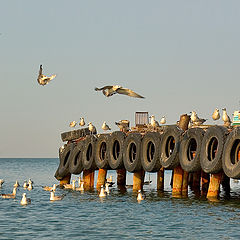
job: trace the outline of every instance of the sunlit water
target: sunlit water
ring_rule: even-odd
[[[140,203],[136,201],[136,196],[129,187],[126,193],[120,193],[115,185],[111,190],[110,195],[101,200],[98,196],[97,191],[86,193],[57,189],[56,195],[66,194],[62,201],[54,202],[49,201],[50,193],[43,191],[42,186],[59,182],[53,177],[59,163],[59,159],[0,159],[0,177],[6,181],[0,189],[0,193],[12,193],[12,187],[17,179],[22,186],[24,180],[31,178],[34,182],[34,189],[30,191],[19,188],[16,199],[0,199],[0,239],[105,239],[184,239],[240,239],[240,188],[237,183],[231,181],[231,200],[225,200],[222,190],[220,202],[212,203],[198,198],[190,190],[188,199],[172,199],[169,183],[171,175],[170,171],[165,171],[165,192],[161,194],[156,192],[156,174],[146,174],[146,180],[151,179],[153,184],[144,187],[145,200]],[[23,191],[32,199],[31,205],[21,206],[20,202]],[[132,184],[132,174],[127,174],[127,184]],[[116,181],[116,171],[108,171]],[[95,181],[97,177],[96,172]]]

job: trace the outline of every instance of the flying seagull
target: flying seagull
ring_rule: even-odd
[[[43,86],[47,84],[53,79],[57,76],[56,75],[52,75],[49,77],[46,76],[42,74],[42,65],[40,65],[40,68],[38,78],[37,80],[39,84]]]
[[[129,89],[125,88],[122,87],[118,85],[113,85],[115,86],[105,86],[101,88],[95,88],[95,91],[102,91],[105,96],[108,97],[109,97],[117,93],[119,94],[123,94],[131,97],[141,98],[145,98],[144,97],[140,95]]]

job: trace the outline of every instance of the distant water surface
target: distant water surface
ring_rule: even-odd
[[[0,193],[10,193],[16,180],[22,185],[24,180],[31,178],[34,182],[34,189],[30,191],[19,188],[16,199],[12,200],[0,199],[0,239],[118,239],[221,239],[240,239],[240,188],[238,183],[232,182],[231,200],[225,200],[222,190],[220,202],[214,203],[198,199],[190,190],[188,199],[172,199],[169,183],[171,175],[171,171],[165,171],[165,193],[156,192],[156,174],[146,174],[146,180],[150,179],[154,182],[149,186],[144,187],[146,199],[139,204],[136,200],[136,195],[132,193],[132,189],[127,189],[127,193],[121,194],[116,187],[112,188],[110,195],[103,199],[99,199],[97,192],[85,193],[75,192],[57,189],[56,195],[66,194],[63,200],[58,202],[49,202],[50,193],[42,190],[42,186],[59,182],[53,176],[60,160],[51,158],[19,159],[0,159],[0,175],[5,181]],[[20,205],[21,196],[24,191],[32,200],[32,204],[24,207]],[[132,174],[127,174],[127,184],[132,184]],[[108,171],[112,175],[116,181],[116,171]],[[98,177],[95,173],[95,182]]]

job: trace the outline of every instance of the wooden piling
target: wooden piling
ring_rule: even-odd
[[[96,188],[99,189],[100,189],[102,185],[105,186],[107,171],[107,169],[99,169],[98,174],[98,176]]]
[[[223,172],[222,183],[221,182],[223,189],[225,193],[225,196],[228,197],[230,196],[230,178],[224,173]]]
[[[164,169],[162,166],[161,168],[157,173],[157,190],[159,191],[163,191],[164,189]]]
[[[181,197],[182,193],[182,188],[183,176],[183,172],[184,172],[182,168],[180,167],[182,166],[177,166],[179,167],[174,168],[173,181],[172,196],[175,197]]]
[[[95,171],[93,170],[84,170],[83,173],[84,189],[85,190],[92,190],[94,187],[94,175]]]
[[[142,190],[143,188],[143,183],[144,181],[143,176],[145,175],[145,171],[144,170],[140,170],[140,171],[134,173],[133,176],[133,191],[135,191]]]
[[[201,170],[201,195],[202,197],[206,197],[207,195],[209,185],[209,181],[210,177],[209,179],[209,174],[204,172],[205,171]]]
[[[116,170],[117,174],[117,185],[120,186],[125,186],[126,184],[126,169],[124,168],[122,169],[120,169]]]
[[[65,176],[61,181],[60,179],[60,186],[62,186],[66,184],[70,184],[71,176],[70,172],[69,174]]]
[[[220,173],[212,174],[211,174],[210,178],[210,182],[208,190],[207,197],[209,200],[213,200],[218,198],[219,193],[220,185],[222,178],[223,172],[218,172]]]
[[[188,172],[184,171],[183,172],[182,190],[182,195],[183,197],[187,197],[188,195],[188,174],[189,176]]]

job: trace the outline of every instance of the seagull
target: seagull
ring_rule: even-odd
[[[93,122],[89,122],[88,124],[89,128],[88,126],[90,133],[91,131],[91,135],[92,134],[96,132],[96,128],[95,127],[92,123]]]
[[[79,187],[76,187],[72,190],[79,191],[84,191],[84,186],[83,188],[84,182],[81,182]]]
[[[119,127],[121,131],[128,131],[129,129],[129,120],[120,120],[119,122],[115,122],[115,124]]]
[[[111,175],[110,174],[109,178],[106,179],[106,183],[108,183],[108,186],[111,187],[112,187],[113,183],[114,184],[113,180],[113,176]]]
[[[33,189],[32,183],[31,181],[28,185],[27,189],[29,190],[29,191]]]
[[[222,119],[224,122],[224,126],[229,127],[231,124],[231,120],[229,116],[227,115],[226,108],[223,108],[222,110],[223,112]]]
[[[115,86],[105,86],[101,88],[97,88],[96,86],[95,91],[102,91],[105,96],[108,97],[109,97],[117,93],[119,94],[123,94],[131,97],[141,98],[145,98],[144,97],[140,95],[129,89],[125,88],[122,87],[118,85],[113,85]]]
[[[106,195],[104,190],[103,185],[101,186],[101,190],[99,196],[100,197],[105,197]]]
[[[160,121],[160,124],[165,124],[166,122],[166,118],[167,117],[163,116]]]
[[[105,183],[105,191],[108,195],[110,193],[109,188],[110,183],[109,185],[109,183]]]
[[[141,192],[141,190],[138,190],[137,201],[145,200],[144,199],[144,198]]]
[[[79,125],[83,127],[85,124],[84,118],[82,116],[80,119]]]
[[[104,121],[102,125],[102,129],[105,131],[110,130],[112,129],[106,124],[106,121]]]
[[[51,191],[50,194],[50,201],[59,201],[63,199],[64,195],[60,196],[55,196],[55,195],[54,191]]]
[[[14,187],[13,190],[12,194],[1,194],[2,198],[7,199],[15,199],[16,195],[17,188]]]
[[[77,122],[75,121],[71,121],[73,122],[70,122],[69,126],[73,128],[74,127],[76,126]]]
[[[155,116],[153,115],[151,116],[150,117],[150,122],[151,126],[155,128],[155,127],[159,127],[159,123],[155,120]]]
[[[0,179],[0,187],[1,189],[2,185],[5,181],[2,179]]]
[[[219,110],[220,109],[216,108],[213,113],[212,116],[212,118],[214,121],[220,119],[220,115]]]
[[[196,126],[203,124],[206,120],[207,119],[202,119],[198,117],[197,113],[194,111],[191,112],[191,117],[190,117],[193,124]]]
[[[26,193],[23,193],[22,198],[20,204],[22,205],[26,205],[31,204],[31,199],[29,198],[27,198]]]
[[[43,187],[43,190],[48,191],[56,191],[56,184],[55,185],[54,183],[52,187],[46,186]]]
[[[63,185],[65,189],[75,189],[75,184],[76,180],[72,180],[72,184],[65,184]]]
[[[46,76],[42,74],[42,65],[40,65],[39,75],[38,76],[37,80],[39,84],[43,86],[48,84],[50,81],[56,77],[56,75],[52,75],[49,77]]]
[[[28,184],[26,180],[25,179],[23,186],[23,188],[27,188],[28,186]]]
[[[19,182],[16,180],[15,184],[13,186],[16,188],[20,186]]]

